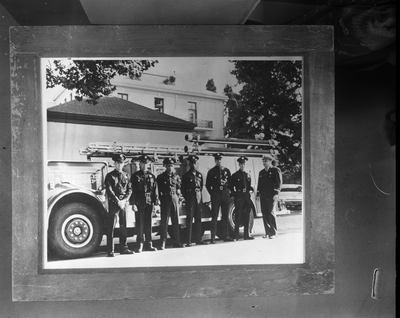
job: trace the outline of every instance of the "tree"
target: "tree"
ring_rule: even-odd
[[[176,78],[174,76],[170,76],[168,77],[164,80],[163,81],[164,84],[169,85],[174,85],[176,80]]]
[[[217,88],[216,87],[213,79],[209,79],[206,84],[206,90],[216,93],[217,92]]]
[[[96,104],[101,97],[109,95],[116,90],[115,86],[111,84],[111,80],[117,75],[124,76],[128,76],[132,79],[141,77],[142,73],[159,62],[155,60],[74,60],[66,63],[59,60],[55,60],[46,66],[46,88],[52,88],[59,85],[69,90],[75,90],[76,94],[75,98],[80,101],[85,97],[88,103]]]
[[[252,139],[256,138],[266,140],[273,144],[279,152],[278,160],[284,174],[285,182],[301,182],[302,136],[301,88],[302,84],[301,61],[233,61],[235,68],[231,72],[237,79],[242,88],[239,94],[234,94],[231,87],[226,86],[224,91],[228,99],[225,105],[225,110],[228,117],[225,133],[228,137]]]

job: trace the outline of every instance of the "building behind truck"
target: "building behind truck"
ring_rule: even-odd
[[[125,143],[183,144],[185,134],[192,133],[216,138],[223,137],[224,121],[224,104],[228,97],[223,95],[208,91],[203,87],[193,87],[189,90],[181,86],[178,78],[176,84],[164,83],[166,77],[159,74],[150,74],[144,73],[138,81],[123,77],[118,77],[112,80],[117,89],[110,97],[102,97],[95,106],[83,101],[79,102],[75,99],[73,91],[63,90],[52,98],[47,104],[47,116],[48,136],[48,158],[58,160],[80,160],[79,153],[75,150],[85,147],[95,140]]]

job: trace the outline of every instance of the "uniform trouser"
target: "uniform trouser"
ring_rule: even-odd
[[[261,196],[260,201],[261,205],[261,209],[263,217],[263,221],[266,235],[276,235],[277,233],[277,226],[275,213],[274,209],[274,205],[275,203],[273,197],[265,197]]]
[[[218,193],[212,194],[211,199],[212,208],[211,235],[211,240],[215,240],[215,237],[217,230],[218,223],[217,222],[220,207],[221,209],[221,235],[224,239],[229,236],[228,227],[228,221],[229,205],[230,193],[228,188],[224,188],[223,190]]]
[[[136,204],[138,212],[137,210],[135,213],[136,224],[137,236],[137,242],[138,244],[143,243],[143,242],[144,237],[146,242],[151,242],[152,240],[152,215],[153,205],[151,204],[147,204],[144,202],[137,202]]]
[[[168,233],[168,225],[169,219],[171,216],[172,230],[172,238],[175,243],[179,244],[180,240],[179,235],[179,215],[178,217],[179,209],[179,199],[177,195],[170,195],[166,196],[161,196],[160,200],[161,202],[161,241],[164,242],[166,241]]]
[[[192,238],[192,233],[193,217],[194,219],[194,236],[195,242],[200,242],[202,239],[201,223],[202,205],[202,199],[200,194],[192,193],[194,194],[188,194],[185,199],[186,201],[186,242],[191,244]]]
[[[239,193],[235,195],[235,238],[239,240],[239,228],[242,223],[244,227],[244,238],[248,238],[249,236],[249,226],[251,206],[251,201],[249,193]]]
[[[126,220],[126,212],[125,208],[123,209],[118,210],[120,211],[113,212],[109,212],[107,215],[107,253],[110,253],[114,251],[114,246],[113,242],[115,225],[116,225],[117,219],[119,219],[120,233],[119,239],[120,247],[120,251],[121,251],[126,248],[128,248],[126,243],[127,239]]]

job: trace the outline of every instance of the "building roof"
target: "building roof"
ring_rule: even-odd
[[[149,108],[123,99],[118,97],[104,97],[99,99],[97,104],[93,105],[83,101],[74,100],[47,109],[47,121],[81,124],[144,129],[159,130],[178,131],[191,132],[195,128],[196,124],[160,112]]]

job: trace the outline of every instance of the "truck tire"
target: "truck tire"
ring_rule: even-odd
[[[231,237],[234,237],[235,223],[235,207],[233,199],[232,199],[229,206],[228,221],[228,226],[229,232]],[[254,207],[251,207],[249,219],[249,234],[253,232],[252,231],[254,224],[254,213],[255,215]],[[242,238],[243,236],[244,227],[243,223],[240,226],[239,230],[239,234]]]
[[[77,258],[88,257],[96,251],[100,244],[103,235],[101,217],[88,205],[81,203],[70,203],[63,206],[56,211],[53,211],[49,221],[48,240],[50,249],[62,258]]]

